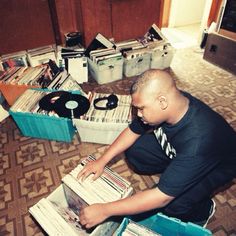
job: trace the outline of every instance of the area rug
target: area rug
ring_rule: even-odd
[[[23,136],[12,118],[8,117],[0,123],[0,236],[41,236],[46,234],[42,229],[29,214],[28,209],[42,198],[47,196],[61,184],[61,178],[77,166],[81,159],[90,154],[100,157],[108,145],[81,142],[78,131],[70,143],[27,137]],[[234,75],[222,69],[203,60],[203,55],[195,52],[193,48],[187,48],[185,49],[178,49],[175,54],[174,58],[168,71],[173,75],[179,88],[188,91],[205,102],[224,117],[236,131],[236,79]],[[216,203],[216,213],[210,221],[207,227],[215,236],[232,235],[236,235],[236,178],[231,183],[214,196]],[[124,160],[124,154],[119,156],[110,164],[111,168],[130,181],[136,192],[150,188],[158,180],[159,176],[152,176],[138,175],[128,168]],[[92,91],[108,93],[128,94],[130,86],[137,77],[132,77],[102,85],[98,85],[96,81],[90,78],[88,83],[84,83],[82,87],[85,92]]]

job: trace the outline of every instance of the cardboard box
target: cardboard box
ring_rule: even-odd
[[[204,52],[203,59],[230,72],[234,74],[236,74],[236,62],[235,64],[236,58],[236,52],[235,54],[236,48],[236,40],[226,37],[216,33],[212,33],[208,35],[206,45]]]
[[[109,83],[114,81],[121,80],[123,77],[123,58],[122,56],[118,56],[116,57],[110,58],[99,61],[97,63],[93,62],[89,57],[88,60],[88,65],[89,71],[91,75],[98,83],[98,84],[102,84]]]
[[[134,221],[141,225],[146,227],[157,233],[162,235],[163,236],[175,235],[188,236],[208,236],[212,235],[211,231],[200,226],[189,222],[187,223],[186,223],[174,218],[166,216],[160,213],[157,214],[149,217],[145,219],[138,221]],[[116,236],[121,236],[128,223],[132,220],[132,216],[130,220],[130,218],[124,218],[121,224],[114,234]]]
[[[82,142],[87,142],[105,144],[111,144],[126,127],[128,127],[128,123],[108,123],[104,122],[104,123],[100,122],[96,122],[88,121],[80,119],[73,119],[73,122],[78,131],[78,133]]]

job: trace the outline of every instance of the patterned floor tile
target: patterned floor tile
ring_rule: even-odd
[[[29,214],[28,209],[43,197],[48,196],[61,182],[61,178],[72,170],[79,162],[83,158],[90,154],[94,154],[98,159],[106,149],[108,145],[81,142],[77,132],[71,143],[53,141],[44,139],[39,139],[23,136],[11,117],[9,117],[1,123],[0,130],[0,236],[40,236],[45,235],[42,229]],[[202,54],[196,53],[190,48],[185,49],[178,49],[171,64],[171,68],[167,69],[173,76],[179,88],[188,91],[205,102],[223,116],[236,131],[236,77],[230,73],[202,59]],[[214,196],[217,209],[207,228],[211,230],[215,236],[232,235],[236,235],[236,178],[226,189],[219,192]],[[124,160],[124,155],[119,155],[115,160],[110,163],[112,169],[113,169],[131,182],[136,192],[152,187],[159,179],[159,175],[151,176],[139,175],[135,173],[129,168]],[[127,78],[108,84],[99,85],[89,77],[89,82],[82,85],[85,92],[91,91],[124,94],[128,94],[130,86],[136,77]]]

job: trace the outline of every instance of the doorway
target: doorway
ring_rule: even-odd
[[[208,18],[210,11],[212,0],[197,0],[199,1],[191,0],[172,0],[170,7],[169,22],[168,27],[161,28],[163,33],[175,48],[197,47],[201,44],[203,32],[206,27]]]

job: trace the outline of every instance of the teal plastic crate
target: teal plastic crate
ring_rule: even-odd
[[[14,112],[10,110],[9,112],[12,116],[15,122],[23,135],[26,136],[44,139],[46,139],[58,141],[71,142],[75,133],[75,128],[72,123],[72,120],[67,118],[59,117],[61,118],[39,114],[35,114],[18,112]]]
[[[12,117],[23,135],[31,137],[51,140],[67,142],[71,142],[75,134],[76,129],[73,124],[71,119],[66,118],[62,117],[50,116],[46,115],[27,112],[17,112],[10,109],[9,112]],[[52,91],[56,90],[40,89],[33,89],[35,90]],[[75,92],[79,94],[78,90]]]
[[[213,235],[211,231],[200,226],[192,223],[190,222],[186,223],[179,220],[178,219],[166,216],[161,213],[156,214],[149,217],[144,219],[145,220],[135,221],[135,222],[148,228],[157,233],[162,235],[163,236],[208,236]],[[114,235],[117,236],[121,236],[123,232],[130,220],[134,220],[135,219],[125,217],[119,227],[116,231]]]

